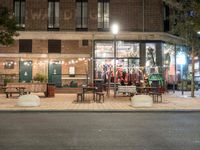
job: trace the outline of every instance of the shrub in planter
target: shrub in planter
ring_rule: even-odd
[[[41,82],[42,83],[47,82],[47,76],[43,74],[38,73],[34,76],[33,80],[36,81]]]

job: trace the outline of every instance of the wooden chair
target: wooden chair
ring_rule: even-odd
[[[77,102],[79,102],[79,99],[82,103],[83,99],[83,94],[84,93],[80,92],[78,93],[77,94]]]
[[[104,93],[102,92],[96,92],[96,101],[101,102],[101,99],[104,103]]]

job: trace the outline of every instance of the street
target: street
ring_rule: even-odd
[[[0,112],[0,150],[134,150],[200,150],[200,113],[196,112],[190,112],[186,113],[180,112],[143,112],[127,112],[121,113],[101,112],[97,113],[93,112]]]

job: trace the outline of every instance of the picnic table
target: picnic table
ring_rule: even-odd
[[[26,94],[27,94],[26,90],[25,92],[26,88],[21,86],[22,87],[15,86],[17,87],[13,86],[11,87],[3,87],[4,91],[5,95],[6,93],[6,98],[12,97],[12,94],[19,94],[19,96]]]

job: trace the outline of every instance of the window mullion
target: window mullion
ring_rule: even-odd
[[[105,11],[105,6],[104,8],[105,2],[103,0],[103,28],[105,28],[104,21],[105,17],[104,19]]]
[[[19,26],[21,26],[21,7],[22,3],[21,0],[19,2]]]
[[[83,28],[83,2],[81,0],[81,28]]]
[[[53,28],[55,28],[55,0],[53,3]]]

